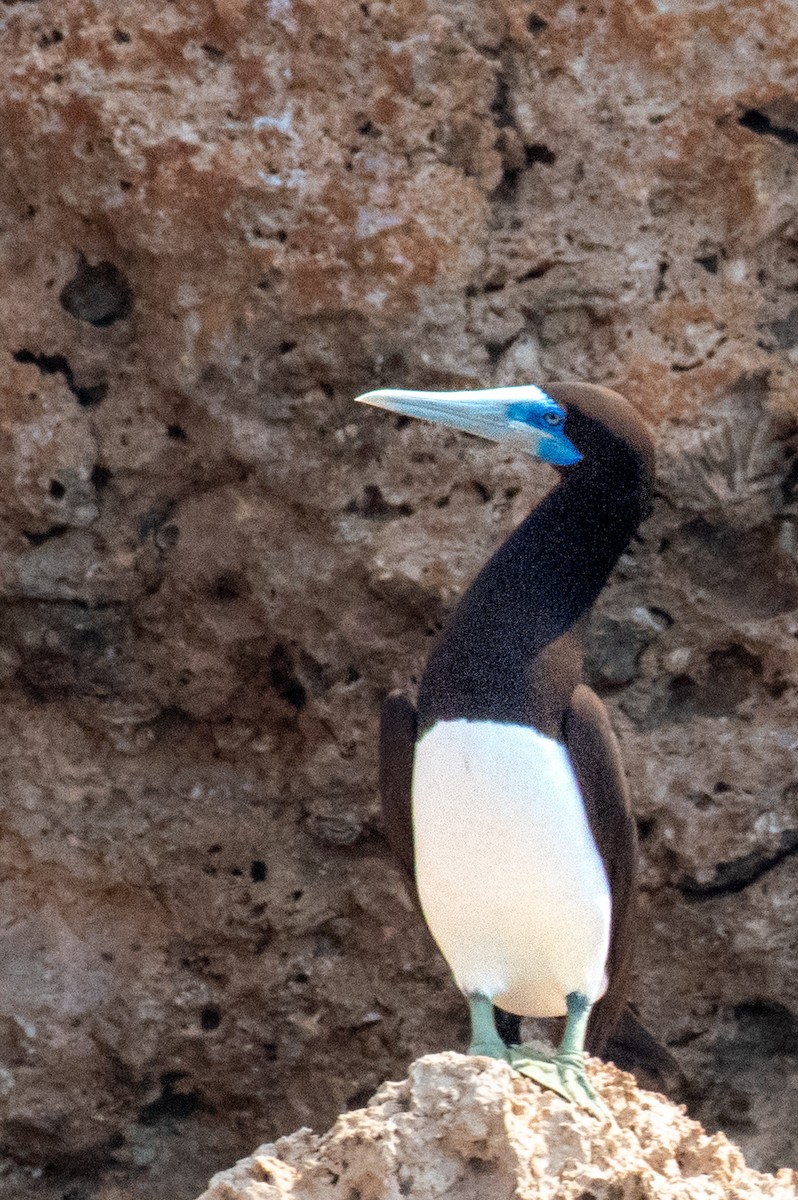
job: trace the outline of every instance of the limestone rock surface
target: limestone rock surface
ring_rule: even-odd
[[[771,1176],[748,1169],[740,1151],[721,1134],[711,1136],[661,1096],[637,1089],[631,1076],[594,1060],[591,1075],[612,1113],[612,1121],[601,1122],[517,1075],[506,1064],[446,1053],[425,1057],[412,1064],[406,1081],[384,1084],[364,1108],[341,1116],[328,1133],[319,1136],[306,1129],[262,1147],[231,1169],[217,1174],[198,1200],[277,1200],[282,1197],[322,1200],[341,1195],[369,1200],[435,1200],[439,1197],[472,1197],[487,1200],[671,1200],[795,1199],[798,1180],[790,1169]]]
[[[216,1167],[244,1154],[256,1125],[267,1139],[303,1124],[324,1128],[422,1053],[466,1045],[465,1009],[382,842],[376,794],[376,717],[387,690],[416,681],[433,640],[475,571],[553,481],[547,469],[477,441],[355,408],[351,396],[376,385],[471,386],[571,378],[607,383],[627,393],[656,430],[661,463],[654,512],[616,571],[586,630],[588,678],[608,702],[623,745],[643,846],[641,926],[633,995],[645,1021],[680,1061],[692,1114],[732,1135],[758,1169],[798,1163],[798,477],[794,439],[798,353],[798,10],[792,0],[169,0],[8,0],[0,6],[0,1072],[0,1189],[20,1200],[151,1200],[195,1194]]]

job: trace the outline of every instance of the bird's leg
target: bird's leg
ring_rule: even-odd
[[[567,1014],[566,1026],[560,1046],[555,1057],[551,1059],[541,1056],[535,1047],[524,1045],[513,1048],[510,1052],[510,1062],[520,1073],[592,1113],[600,1119],[607,1119],[611,1115],[588,1080],[585,1069],[584,1044],[589,1014],[592,1006],[582,993],[574,992],[566,996]]]
[[[468,998],[471,1021],[471,1039],[467,1054],[478,1055],[507,1060],[508,1051],[496,1028],[492,1000],[482,993],[469,993]]]

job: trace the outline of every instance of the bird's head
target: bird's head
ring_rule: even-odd
[[[480,390],[444,392],[386,389],[371,391],[357,397],[357,401],[473,434],[497,442],[506,443],[554,466],[569,466],[579,462],[583,456],[564,431],[567,409],[535,385]]]

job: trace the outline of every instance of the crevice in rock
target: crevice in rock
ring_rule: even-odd
[[[742,891],[767,873],[798,852],[798,828],[781,832],[779,849],[770,852],[758,850],[716,866],[713,878],[706,882],[700,882],[688,876],[682,880],[678,888],[687,899],[702,900],[722,895],[734,894]]]
[[[168,520],[174,511],[176,506],[174,501],[169,499],[139,516],[137,522],[137,531],[139,540],[143,542],[151,535],[156,535]]]
[[[762,999],[757,999],[737,1004],[733,1010],[738,1029],[737,1042],[749,1052],[745,1057],[749,1057],[752,1050],[764,1057],[788,1054],[793,1055],[798,1054],[798,1018],[783,1004]]]
[[[350,501],[344,511],[350,514],[373,520],[388,519],[412,515],[413,507],[404,502],[394,504],[386,500],[380,488],[373,484],[367,484],[363,488],[360,496]]]
[[[521,176],[521,169],[516,167],[505,167],[501,180],[494,193],[495,200],[503,202],[510,202],[515,199]]]
[[[164,1118],[173,1118],[182,1119],[193,1115],[200,1106],[200,1096],[198,1091],[176,1091],[175,1086],[184,1076],[179,1072],[166,1072],[160,1077],[161,1093],[159,1097],[139,1110],[139,1121],[143,1126],[152,1125]]]
[[[279,697],[298,711],[304,710],[307,700],[307,690],[300,680],[296,676],[290,656],[286,648],[279,644],[274,647],[270,659],[270,674],[272,686]]]
[[[37,546],[41,545],[47,541],[60,536],[64,534],[68,528],[67,524],[59,523],[51,526],[46,531],[36,532],[23,531],[24,536],[32,546]]]
[[[518,283],[534,280],[542,277],[550,271],[557,265],[557,261],[546,261],[526,271],[517,278]]]
[[[112,476],[110,469],[99,464],[95,464],[91,474],[91,481],[96,491],[100,491],[106,488]]]
[[[76,383],[72,369],[66,357],[60,354],[50,355],[43,353],[38,354],[29,349],[23,348],[11,354],[17,363],[35,365],[43,375],[61,374],[71,392],[83,407],[94,406],[104,399],[107,393],[107,384],[103,382],[90,386],[81,386]]]
[[[511,61],[506,52],[502,51],[498,60],[496,78],[496,89],[490,112],[494,124],[498,132],[497,144],[503,159],[503,176],[493,192],[494,201],[501,203],[510,203],[515,199],[523,170],[523,162],[510,148],[513,144],[520,150],[522,139],[518,130],[512,106],[511,71]],[[512,131],[508,138],[502,131]]]
[[[658,275],[653,294],[655,301],[660,300],[666,291],[666,277],[667,273],[670,268],[670,264],[666,261],[661,261],[658,265]]]
[[[798,496],[798,457],[796,457],[791,464],[782,483],[782,496],[785,504],[791,504]]]
[[[788,126],[776,125],[765,112],[755,109],[747,109],[738,119],[738,123],[744,128],[755,134],[771,136],[789,146],[798,146],[798,130]]]

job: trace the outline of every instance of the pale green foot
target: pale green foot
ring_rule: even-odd
[[[509,1061],[518,1072],[588,1111],[601,1120],[611,1119],[611,1114],[590,1083],[586,1075],[583,1047],[590,1005],[586,998],[578,993],[572,993],[567,998],[568,1015],[565,1032],[559,1050],[553,1059],[543,1056],[536,1047],[525,1045],[512,1048],[509,1053]]]
[[[531,1048],[520,1046],[510,1051],[510,1062],[519,1073],[584,1109],[600,1119],[610,1119],[611,1114],[588,1080],[582,1055],[557,1056],[553,1059],[529,1056]]]
[[[509,1051],[496,1030],[492,1001],[488,997],[475,993],[468,996],[472,1030],[471,1039],[467,1053],[474,1056],[484,1056],[509,1061]]]

